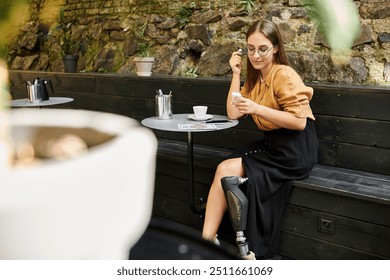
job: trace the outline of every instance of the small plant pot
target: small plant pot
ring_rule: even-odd
[[[64,55],[62,59],[63,63],[64,71],[66,73],[76,73],[77,71],[77,64],[79,56],[75,55]]]
[[[137,72],[136,72],[138,76],[151,76],[152,74],[152,70],[155,59],[156,58],[150,57],[135,57],[134,60],[136,64]]]

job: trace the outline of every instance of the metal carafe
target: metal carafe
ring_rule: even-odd
[[[27,90],[28,98],[31,103],[34,103],[42,101],[47,100],[49,99],[49,95],[48,90],[46,85],[49,84],[50,86],[51,94],[55,94],[50,80],[47,80],[39,78],[34,78],[33,82],[27,81],[26,82],[25,81]]]

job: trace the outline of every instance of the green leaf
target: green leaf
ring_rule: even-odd
[[[303,0],[307,5],[307,9],[310,16],[318,23],[318,27],[321,33],[323,34],[333,51],[338,51],[348,49],[352,47],[354,42],[360,31],[360,24],[358,11],[355,3],[351,0]]]

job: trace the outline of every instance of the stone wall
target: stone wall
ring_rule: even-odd
[[[133,58],[138,55],[141,43],[149,43],[156,60],[153,73],[164,75],[216,76],[225,77],[231,75],[228,61],[232,51],[245,44],[245,34],[248,24],[260,18],[269,18],[278,24],[283,36],[292,66],[296,68],[306,81],[365,84],[390,84],[390,0],[365,0],[355,1],[360,14],[361,32],[347,58],[332,58],[329,47],[317,29],[315,22],[309,17],[301,0],[267,0],[253,1],[255,5],[249,14],[239,0],[190,1],[152,0],[30,0],[29,21],[19,28],[17,33],[10,44],[9,64],[11,69],[22,69],[52,71],[62,71],[61,52],[59,44],[55,41],[46,42],[41,39],[55,25],[59,8],[63,7],[65,23],[71,23],[72,39],[86,42],[88,52],[80,58],[78,70],[88,72],[102,72],[135,73]]]

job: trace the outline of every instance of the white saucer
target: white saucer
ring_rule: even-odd
[[[193,119],[191,120],[202,121],[207,120],[212,118],[213,116],[208,114],[204,115],[206,116],[202,118],[196,118],[194,114],[190,114],[192,115],[188,115],[188,118]]]

